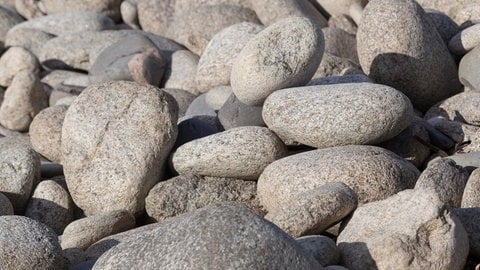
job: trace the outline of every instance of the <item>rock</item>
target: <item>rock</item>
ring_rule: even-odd
[[[332,76],[315,78],[310,81],[307,85],[307,86],[318,85],[329,85],[333,84],[354,83],[373,83],[369,77],[363,74],[354,74],[352,75]]]
[[[453,16],[453,18],[461,27],[463,29],[472,25],[480,23],[480,3],[476,3],[472,2],[474,3],[467,4],[462,7],[458,9],[457,10]]]
[[[447,136],[443,133],[438,130],[426,121],[425,121],[420,118],[418,118],[414,117],[413,120],[415,123],[421,126],[428,132],[430,143],[435,146],[439,148],[444,150],[448,150],[454,147],[455,147],[455,143],[451,138]]]
[[[479,152],[463,153],[459,153],[449,156],[448,157],[448,158],[453,160],[458,165],[463,167],[469,171],[471,171],[470,172],[479,167],[480,167],[480,150]]]
[[[29,20],[35,18],[45,16],[46,14],[44,11],[44,7],[42,2],[38,1],[22,0],[15,0],[15,9],[20,15]]]
[[[211,135],[217,133],[224,131],[224,129],[217,116],[205,115],[199,115],[189,117],[191,116],[184,117],[178,121],[178,134],[177,139],[173,148],[172,152],[182,145],[188,142]]]
[[[166,88],[161,90],[171,95],[176,101],[179,107],[178,116],[179,119],[184,116],[189,106],[193,101],[196,97],[196,96],[185,90],[180,89]]]
[[[413,165],[390,151],[379,147],[351,145],[314,150],[289,156],[274,162],[265,168],[258,180],[257,192],[261,203],[268,211],[272,211],[305,192],[319,187],[330,182],[343,182],[355,191],[360,205],[365,203],[384,199],[404,189],[413,188],[420,173]]]
[[[462,126],[467,124],[463,124],[460,122],[456,121],[452,121],[444,117],[440,116],[437,117],[429,118],[427,122],[433,126],[433,127],[449,137],[450,138],[456,142],[454,143],[460,143],[464,142],[464,137],[463,128]]]
[[[288,18],[270,26],[258,34],[248,42],[234,61],[231,74],[231,84],[234,94],[239,100],[248,105],[261,105],[268,95],[279,89],[305,85],[311,79],[321,60],[324,48],[323,33],[310,19],[298,18]]]
[[[187,109],[184,115],[188,117],[205,115],[212,116],[217,116],[217,114],[213,108],[209,107],[207,103],[206,102],[206,94],[200,94],[202,95],[196,97],[190,104]]]
[[[328,237],[320,235],[313,235],[309,236],[304,236],[296,239],[296,242],[305,250],[311,253],[316,260],[323,266],[333,265],[339,263],[341,255],[334,241]]]
[[[151,189],[146,199],[146,208],[148,215],[157,222],[162,222],[170,218],[186,213],[190,212],[215,203],[228,202],[240,202],[259,215],[264,214],[256,195],[256,182],[252,181],[245,181],[240,179],[228,178],[218,178],[206,177],[204,178],[190,174],[180,175],[169,180],[158,183]]]
[[[470,175],[464,189],[463,194],[461,201],[461,207],[464,208],[480,208],[480,170],[476,169],[470,174]]]
[[[338,237],[337,244],[342,254],[343,265],[352,270],[357,269],[463,269],[468,254],[467,235],[460,221],[446,210],[442,201],[433,193],[422,190],[406,190],[381,201],[365,204],[357,209],[348,223]]]
[[[205,5],[218,5],[222,4],[227,5],[231,5],[238,6],[246,8],[252,8],[252,5],[250,0],[175,0],[175,12],[178,13],[184,13],[196,8],[198,8]]]
[[[328,266],[323,269],[325,270],[349,270],[349,269],[339,265],[330,265],[332,266]]]
[[[363,7],[369,2],[366,0],[343,0],[339,1],[329,0],[316,0],[317,3],[321,5],[321,7],[325,9],[329,14],[333,15],[346,14],[350,14],[349,10],[352,5],[359,5]]]
[[[132,267],[158,269],[180,269],[191,268],[218,269],[307,269],[317,269],[321,267],[310,254],[305,253],[295,241],[275,226],[254,214],[246,208],[237,204],[226,204],[210,206],[166,221],[150,232],[139,234],[134,238],[119,244],[102,255],[95,264],[93,269],[131,269]],[[235,252],[221,252],[226,250],[235,250]],[[186,261],[182,258],[191,258]],[[263,256],[258,256],[259,252]]]
[[[41,163],[40,169],[41,173],[41,178],[43,179],[47,179],[52,178],[58,176],[63,176],[63,166],[60,164],[42,160]],[[64,179],[61,181],[64,182]],[[66,188],[66,183],[65,186]]]
[[[363,74],[359,65],[348,59],[339,57],[329,53],[325,52],[321,62],[314,75],[312,79],[318,78],[350,74]]]
[[[61,163],[62,158],[61,149],[61,135],[64,118],[69,106],[59,105],[44,109],[34,118],[30,126],[29,133],[32,145],[35,150],[36,151],[48,159],[54,162]]]
[[[197,90],[197,86],[195,82],[195,76],[199,59],[199,57],[191,52],[187,50],[178,50],[173,53],[169,65],[167,65],[163,79],[162,84],[164,88],[173,88],[182,89],[187,91],[195,95],[198,95],[199,91]]]
[[[280,158],[284,157],[286,153],[285,145],[281,141],[275,134],[266,128],[262,127],[239,127],[215,134],[189,142],[179,147],[173,155],[172,160],[174,169],[179,173],[191,173],[201,175],[217,177],[225,177],[247,179],[257,179],[267,165]]]
[[[217,86],[225,86],[230,84],[231,70],[236,57],[248,42],[250,40],[257,34],[265,28],[263,26],[256,24],[247,22],[243,22],[228,27],[215,34],[208,44],[199,61],[198,64],[195,81],[199,90],[204,93]]]
[[[35,29],[24,28],[20,28],[8,32],[5,38],[5,46],[10,47],[22,47],[30,52],[38,58],[40,54],[43,45],[49,40],[55,37],[54,35]]]
[[[480,125],[480,113],[477,108],[480,106],[480,92],[474,91],[470,91],[466,92],[463,92],[447,99],[437,104],[428,110],[425,114],[424,119],[428,120],[434,117],[442,116],[453,121],[457,121],[466,123],[474,125]]]
[[[470,254],[476,257],[480,256],[480,237],[479,233],[480,229],[479,225],[480,223],[480,208],[456,208],[451,210],[453,215],[454,215],[459,219],[466,231],[468,235],[469,245]],[[466,246],[465,243],[462,245]]]
[[[340,182],[334,182],[325,184],[318,188],[308,190],[293,197],[268,213],[265,218],[272,222],[293,237],[298,237],[302,236],[322,233],[326,229],[344,218],[357,207],[357,196],[354,191],[345,184]]]
[[[137,6],[138,18],[139,24],[144,31],[150,32],[161,36],[165,36],[169,27],[172,22],[175,12],[175,0],[164,0],[160,1],[152,0],[137,0]]]
[[[445,44],[448,44],[452,37],[456,35],[460,30],[458,25],[449,16],[442,12],[437,10],[425,9],[427,16],[431,21],[442,38]]]
[[[52,180],[44,180],[39,183],[35,189],[31,198],[30,199],[25,212],[25,216],[42,223],[48,226],[55,231],[56,234],[61,235],[66,226],[73,220],[74,208],[73,202],[67,190],[60,184]]]
[[[462,84],[471,89],[476,91],[480,91],[480,78],[478,75],[480,71],[479,70],[478,62],[480,58],[480,46],[478,46],[465,55],[462,59],[459,66],[459,77]]]
[[[13,215],[14,213],[14,209],[10,201],[4,194],[0,192],[0,216],[7,215]]]
[[[225,102],[218,112],[218,116],[220,121],[225,129],[230,129],[243,126],[266,126],[262,117],[262,106],[250,106],[243,103],[232,93],[228,99]]]
[[[263,118],[268,127],[281,137],[290,139],[312,147],[321,148],[343,145],[358,144],[375,144],[391,139],[409,126],[413,112],[412,106],[407,97],[400,92],[388,86],[369,83],[353,83],[349,84],[324,85],[292,88],[280,90],[270,95],[265,102],[263,108]]]
[[[144,205],[144,199],[150,189],[161,177],[161,169],[175,141],[177,134],[177,123],[178,106],[171,96],[152,86],[142,86],[132,82],[117,81],[89,87],[84,90],[69,108],[65,117],[62,132],[62,145],[63,163],[66,180],[74,202],[85,211],[87,216],[109,211],[124,209],[136,215],[142,212]],[[110,192],[113,185],[116,189],[115,193]]]
[[[227,27],[238,23],[245,22],[259,23],[258,19],[254,11],[250,9],[238,6],[228,5],[203,5],[184,13],[175,15],[166,32],[165,36],[187,47],[189,50],[198,55],[202,55],[202,54],[211,38],[219,31]]]
[[[262,1],[251,1],[252,7],[262,23],[267,26],[275,23],[290,17],[304,17],[309,18],[313,22],[319,27],[324,27],[327,25],[327,21],[323,15],[319,13],[311,3],[307,0],[266,0]]]
[[[120,5],[123,0],[96,0],[92,1],[72,0],[42,0],[41,3],[42,3],[46,13],[50,15],[51,14],[63,13],[76,12],[76,13],[83,12],[101,13],[109,17],[114,21],[119,22],[121,18],[120,13]]]
[[[76,265],[82,263],[86,261],[86,257],[85,253],[82,249],[76,248],[71,248],[63,250],[63,256],[69,261],[70,265]],[[71,269],[70,267],[69,270]]]
[[[63,258],[61,249],[56,234],[47,226],[28,218],[20,216],[0,216],[0,245],[2,248],[0,254],[0,259],[3,269],[64,269],[68,266],[66,260]]]
[[[211,89],[206,93],[205,97],[205,101],[208,106],[216,111],[220,110],[225,103],[232,94],[232,90],[230,86],[218,86]]]
[[[134,81],[140,84],[148,84],[158,86],[163,76],[166,63],[165,59],[161,56],[160,52],[153,48],[151,49],[147,49],[147,51],[135,54],[133,56],[128,63],[128,69]]]
[[[6,87],[7,87],[11,84],[13,79],[17,73],[24,70],[39,73],[39,65],[37,60],[35,56],[31,53],[23,48],[19,47],[10,47],[0,58],[0,85]]]
[[[331,27],[335,28],[339,28],[345,31],[350,34],[355,35],[356,35],[357,29],[358,28],[356,24],[350,16],[346,14],[341,14],[339,15],[333,15],[329,18],[328,22],[328,26]]]
[[[17,24],[22,23],[20,22],[24,21],[22,17],[18,14],[15,12],[4,6],[0,6],[0,45],[4,45],[7,32],[13,27]]]
[[[451,38],[451,39],[448,45],[449,49],[454,53],[461,56],[467,53],[476,47],[480,45],[480,23],[469,27],[463,30]]]
[[[86,261],[76,265],[70,267],[69,270],[91,270],[93,267],[96,261],[97,260],[89,260],[87,261]]]
[[[454,61],[443,41],[421,6],[412,0],[373,0],[365,7],[357,35],[357,46],[360,63],[364,72],[376,82],[394,87],[407,95],[418,110],[425,111],[434,104],[459,92],[461,87],[457,80],[457,69]]]
[[[136,1],[131,1],[127,0],[122,2],[120,6],[120,11],[122,19],[122,21],[132,28],[135,29],[140,29],[140,27],[138,15],[138,10]]]
[[[8,8],[12,10],[13,12],[15,9],[15,0],[0,0],[0,4],[4,6],[6,8]]]
[[[11,84],[5,93],[4,101],[0,107],[0,123],[7,128],[18,131],[27,131],[34,117],[42,110],[48,106],[48,97],[39,79],[35,73],[27,70],[17,72]]]
[[[80,219],[68,224],[63,233],[62,238],[61,245],[63,249],[79,248],[84,250],[97,241],[107,236],[131,229],[135,226],[135,217],[127,211],[121,210],[115,210],[117,211],[106,212]]]
[[[327,52],[343,58],[346,58],[353,61],[359,63],[356,46],[357,48],[355,35],[350,34],[343,30],[338,28],[327,27],[322,29],[325,41],[325,52]]]

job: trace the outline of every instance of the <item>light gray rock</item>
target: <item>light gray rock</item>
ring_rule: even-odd
[[[229,86],[218,86],[209,90],[205,95],[205,101],[208,106],[216,111],[220,110],[225,103],[232,94],[232,88]]]
[[[63,249],[79,248],[84,250],[99,240],[107,236],[128,230],[135,226],[135,217],[127,211],[123,210],[118,210],[114,211],[108,212],[91,216],[76,220],[68,225],[65,229],[62,235],[61,245]]]
[[[251,1],[252,7],[263,24],[268,26],[272,24],[280,21],[287,18],[292,17],[304,17],[308,18],[314,22],[318,27],[323,27],[327,26],[327,21],[325,17],[315,9],[315,7],[307,0],[266,0],[262,1]]]
[[[340,182],[328,183],[318,188],[312,189],[296,195],[289,200],[282,203],[279,207],[272,210],[264,217],[272,222],[293,237],[298,237],[306,235],[319,234],[331,226],[344,218],[357,207],[358,199],[354,191],[344,183]]]
[[[466,4],[459,8],[454,12],[453,19],[460,25],[462,29],[473,25],[476,24],[480,23],[480,3],[479,3],[471,2],[473,3]]]
[[[475,169],[470,175],[466,184],[465,187],[461,201],[461,207],[464,208],[480,208],[480,171],[479,169]]]
[[[231,73],[231,84],[234,94],[239,100],[248,105],[261,105],[268,95],[279,89],[304,85],[308,83],[314,74],[320,63],[324,49],[324,43],[322,31],[310,19],[297,17],[283,20],[268,27],[253,38],[248,42],[234,61]]]
[[[339,57],[329,53],[325,52],[319,66],[314,74],[313,79],[317,78],[321,78],[331,76],[335,76],[353,74],[363,74],[363,72],[358,64],[348,59]]]
[[[306,253],[294,240],[275,226],[256,215],[246,208],[237,204],[228,204],[209,206],[188,214],[173,218],[159,225],[152,231],[137,235],[134,239],[119,244],[101,256],[92,269],[131,269],[132,267],[156,269],[179,269],[194,268],[217,269],[306,269],[321,269],[321,267],[310,254]],[[261,252],[262,256],[258,256]]]
[[[14,214],[14,210],[12,205],[10,201],[4,194],[0,192],[0,216],[7,215],[12,215]]]
[[[120,14],[121,12],[122,21],[132,28],[135,29],[140,29],[140,27],[138,15],[138,10],[136,1],[131,1],[127,0],[122,2],[120,6]]]
[[[21,131],[27,131],[34,117],[42,110],[48,106],[48,97],[37,75],[29,70],[22,70],[16,74],[12,82],[5,92],[4,100],[0,107],[0,124],[12,130]]]
[[[363,74],[354,74],[350,75],[332,76],[325,77],[321,77],[312,79],[307,85],[307,86],[318,85],[329,85],[333,84],[352,83],[373,83],[369,77]]]
[[[39,66],[38,61],[34,55],[28,51],[21,47],[10,47],[0,58],[0,86],[8,87],[11,83],[16,74],[23,70],[39,73]]]
[[[343,182],[355,191],[360,205],[365,203],[384,199],[404,189],[413,188],[420,173],[413,165],[390,151],[379,147],[353,145],[314,150],[289,156],[274,162],[265,168],[258,181],[257,190],[258,196],[262,204],[268,211],[272,211],[304,192],[320,187],[328,182]]]
[[[329,18],[328,22],[328,26],[330,27],[339,28],[345,31],[350,34],[355,35],[356,35],[356,33],[358,28],[356,24],[350,16],[346,14],[342,14],[338,15],[333,15]]]
[[[325,52],[330,53],[339,57],[346,58],[353,61],[357,63],[359,62],[357,52],[356,40],[355,35],[350,34],[343,30],[338,28],[327,27],[322,29],[325,41]]]
[[[179,107],[178,116],[179,119],[184,116],[189,106],[193,101],[196,97],[196,96],[189,92],[185,90],[180,89],[168,88],[164,88],[163,91],[171,95],[176,101]]]
[[[5,38],[5,46],[12,47],[22,47],[29,51],[33,54],[38,58],[40,54],[43,45],[49,40],[55,37],[54,35],[47,33],[37,29],[24,28],[20,28],[8,32]]]
[[[262,127],[239,127],[189,142],[179,147],[173,155],[172,160],[173,166],[178,173],[191,173],[201,175],[219,177],[226,177],[246,179],[257,179],[267,165],[280,158],[286,156],[286,150],[285,146],[275,134],[266,128]]]
[[[265,28],[263,26],[256,24],[247,22],[243,22],[228,27],[215,34],[209,42],[198,63],[195,81],[199,90],[203,93],[216,86],[226,86],[230,84],[231,71],[234,62],[237,56],[250,39],[251,39]]]
[[[265,123],[262,117],[262,106],[250,106],[243,103],[232,93],[229,98],[225,102],[218,112],[218,117],[222,125],[225,129],[229,129],[244,126],[265,126]]]
[[[142,212],[144,207],[144,200],[151,187],[161,179],[161,169],[175,141],[177,134],[177,124],[178,106],[171,96],[152,86],[143,86],[132,82],[118,81],[89,87],[73,102],[66,114],[62,130],[62,145],[63,163],[66,180],[74,202],[89,215],[120,209],[128,210],[133,214],[138,214]],[[112,187],[115,187],[115,193],[110,192]]]
[[[480,125],[480,113],[477,108],[480,106],[480,92],[474,91],[469,91],[467,92],[463,92],[447,99],[431,107],[425,114],[424,119],[428,120],[434,117],[441,116],[451,120],[456,121],[462,122],[473,125]]]
[[[208,5],[220,5],[218,4],[231,5],[238,6],[246,8],[252,8],[252,4],[250,0],[175,0],[175,12],[180,13],[184,13],[201,6]]]
[[[206,102],[206,94],[202,94],[198,96],[191,102],[186,111],[185,114],[186,117],[200,116],[204,115],[213,116],[217,116],[217,114],[213,108],[209,107],[207,103]]]
[[[283,138],[287,138],[312,147],[321,148],[343,145],[358,144],[375,144],[391,139],[409,126],[413,113],[413,108],[407,97],[400,92],[388,86],[369,83],[353,83],[349,84],[323,85],[283,89],[275,92],[268,97],[264,104],[262,114],[265,122],[269,128]]]
[[[350,13],[350,7],[353,5],[360,5],[361,7],[365,6],[368,2],[368,0],[343,0],[339,1],[331,0],[314,0],[324,8],[329,14],[333,15],[348,14]]]
[[[42,5],[47,15],[61,13],[77,12],[75,13],[84,12],[101,13],[109,17],[115,21],[119,22],[121,18],[120,13],[120,5],[123,0],[92,0],[88,1],[76,0],[41,0]]]
[[[464,153],[457,153],[447,157],[450,159],[454,160],[456,164],[463,167],[469,171],[471,172],[472,171],[479,167],[480,167],[480,151],[474,151],[476,152]]]
[[[256,195],[256,182],[239,179],[229,178],[218,178],[206,177],[204,178],[190,174],[180,175],[171,179],[156,184],[150,191],[146,199],[146,208],[147,214],[157,222],[161,222],[175,216],[193,211],[215,203],[228,202],[240,202],[259,215],[264,215],[264,211],[260,205]]]
[[[460,221],[465,229],[468,235],[469,242],[470,254],[476,257],[480,256],[480,233],[479,235],[480,228],[479,223],[480,225],[480,208],[455,208],[451,210],[452,214],[456,216]]]
[[[376,82],[394,87],[407,95],[418,110],[425,111],[434,104],[459,92],[461,87],[457,79],[457,67],[441,37],[421,6],[412,0],[373,0],[365,7],[357,35],[357,45],[360,62],[364,72]]]
[[[138,18],[139,24],[144,31],[147,31],[161,36],[165,36],[170,25],[176,12],[175,8],[176,0],[164,0],[160,1],[154,0],[137,0],[137,6]]]
[[[12,10],[4,6],[0,6],[0,45],[3,47],[5,40],[7,32],[14,26],[24,21],[24,19],[18,14]]]
[[[64,269],[68,267],[67,261],[63,258],[61,249],[56,234],[49,228],[45,225],[23,216],[0,216],[0,259],[3,269],[47,269],[51,270],[60,269]]]
[[[46,15],[43,4],[41,1],[21,0],[15,0],[15,10],[21,15],[25,18],[29,20],[34,18],[41,17]]]
[[[479,72],[480,72],[478,63],[480,58],[480,46],[478,46],[465,55],[460,62],[459,69],[459,77],[462,84],[467,87],[475,91],[480,91],[480,76],[478,76]]]
[[[328,237],[320,235],[313,235],[309,236],[304,236],[296,239],[296,242],[306,251],[311,253],[318,262],[323,266],[333,265],[339,263],[341,256],[340,252],[337,247],[334,241]]]
[[[195,95],[199,94],[195,80],[196,73],[199,57],[193,53],[187,50],[179,50],[174,52],[171,56],[171,60],[169,64],[166,68],[162,84],[164,88],[173,88],[182,89],[187,91]]]
[[[476,47],[480,45],[480,23],[469,27],[463,30],[451,38],[451,39],[448,45],[449,49],[454,53],[461,56],[467,53]]]

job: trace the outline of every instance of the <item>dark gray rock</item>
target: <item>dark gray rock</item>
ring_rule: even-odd
[[[199,115],[191,117],[185,117],[179,120],[178,125],[178,135],[174,146],[172,151],[176,150],[178,147],[188,142],[211,135],[217,133],[224,131],[224,129],[217,116],[203,115]]]
[[[245,104],[238,100],[234,94],[231,94],[224,104],[220,109],[218,113],[218,117],[224,128],[227,129],[244,126],[266,126],[262,116],[262,106],[250,106]]]
[[[315,8],[308,0],[265,0],[263,1],[251,1],[252,7],[258,16],[260,20],[263,24],[268,26],[272,24],[287,18],[292,17],[304,17],[308,18],[314,22],[318,27],[323,27],[327,26],[327,21],[325,17],[319,12]]]
[[[0,192],[0,216],[7,215],[12,215],[14,214],[14,210],[12,205],[10,201],[4,194]]]
[[[428,9],[426,9],[427,15],[445,43],[446,45],[450,41],[452,37],[456,35],[460,30],[458,25],[454,20],[444,13],[440,11]]]
[[[305,250],[311,253],[318,262],[323,266],[327,266],[336,264],[340,262],[341,255],[334,241],[328,237],[320,235],[312,235],[310,236],[304,236],[296,239],[297,243]]]
[[[470,254],[476,257],[480,256],[480,208],[455,208],[451,210],[453,215],[455,215],[459,219],[466,231],[468,235]],[[466,243],[463,244],[466,246]]]

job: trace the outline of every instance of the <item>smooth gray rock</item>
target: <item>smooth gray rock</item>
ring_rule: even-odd
[[[480,256],[480,208],[475,207],[473,208],[465,208],[455,208],[451,210],[452,214],[456,216],[460,221],[465,229],[468,235],[469,242],[470,254],[476,257]]]
[[[461,207],[464,208],[480,208],[480,170],[476,169],[470,174],[470,175],[466,184],[465,187],[461,201]]]
[[[355,144],[375,144],[391,139],[409,126],[413,113],[412,105],[407,97],[400,92],[388,86],[369,83],[352,83],[348,84],[321,85],[283,89],[275,92],[268,97],[264,103],[262,115],[267,126],[281,137],[290,139],[306,145],[318,148]]]
[[[459,92],[462,88],[457,79],[457,67],[446,46],[422,7],[413,0],[372,0],[365,8],[357,35],[357,45],[360,62],[364,72],[376,82],[394,87],[407,95],[418,110],[425,111],[434,104]]]
[[[20,28],[8,32],[5,38],[5,46],[12,47],[22,47],[29,51],[33,54],[38,58],[41,52],[42,46],[49,40],[55,37],[54,35],[47,33],[37,29],[25,28]]]
[[[448,44],[450,51],[457,55],[461,56],[467,53],[476,47],[480,45],[480,24],[476,24],[465,29],[460,32],[451,38]]]
[[[253,8],[262,23],[267,26],[280,21],[287,18],[292,17],[304,17],[308,18],[314,22],[318,27],[323,27],[327,26],[327,21],[325,17],[319,12],[315,8],[308,0],[266,0],[262,1],[251,1],[252,8]]]
[[[480,112],[477,107],[480,106],[480,92],[474,91],[469,91],[467,92],[463,92],[447,99],[431,107],[425,114],[424,119],[428,120],[429,119],[434,117],[441,116],[454,121],[464,122],[468,124],[475,125],[480,125]]]
[[[171,56],[171,60],[166,67],[165,73],[161,85],[165,88],[176,88],[185,90],[195,95],[199,94],[198,88],[195,79],[199,57],[195,54],[187,50],[182,49],[174,52]]]
[[[32,53],[21,47],[10,47],[0,58],[0,86],[8,87],[11,83],[16,74],[24,70],[33,72],[38,74],[39,70],[39,64],[37,59]]]
[[[117,81],[89,87],[76,99],[70,107],[65,117],[62,132],[62,145],[63,163],[66,180],[74,202],[89,215],[120,209],[125,209],[136,215],[142,213],[144,206],[144,200],[150,188],[161,179],[163,165],[175,141],[177,134],[177,124],[178,106],[171,96],[152,86],[143,86],[133,82]],[[115,193],[110,192],[113,185],[116,189]]]
[[[323,266],[333,265],[339,263],[341,256],[340,252],[337,247],[334,241],[328,237],[320,235],[313,235],[309,236],[304,236],[296,239],[296,242],[305,250],[311,253],[318,262]]]
[[[250,106],[243,103],[232,93],[218,112],[218,117],[224,128],[227,129],[244,126],[265,126],[265,123],[262,117],[262,106]]]
[[[174,169],[179,173],[191,173],[201,175],[219,177],[226,177],[256,180],[267,165],[280,158],[286,156],[286,150],[285,146],[275,134],[266,128],[249,126],[251,127],[241,127],[232,129],[192,141],[182,145],[173,153],[172,162]]]
[[[198,96],[191,102],[186,111],[185,114],[186,117],[201,116],[217,116],[217,114],[214,109],[209,106],[206,102],[206,94],[202,94]]]
[[[232,93],[232,90],[230,86],[216,86],[208,91],[205,96],[205,101],[209,107],[210,107],[216,111],[220,110]]]
[[[0,192],[0,216],[7,215],[12,215],[14,214],[14,210],[12,205],[10,201],[4,194]]]
[[[390,151],[379,147],[351,145],[314,150],[289,156],[274,162],[266,167],[258,180],[257,193],[262,204],[267,210],[272,211],[304,192],[320,187],[328,182],[343,182],[355,191],[360,205],[365,203],[384,199],[404,189],[413,188],[420,173],[413,165]]]
[[[183,117],[185,114],[190,104],[195,100],[196,96],[189,92],[185,90],[181,89],[168,88],[164,88],[163,91],[171,95],[176,101],[179,107],[178,116],[179,119]]]
[[[188,214],[173,218],[159,225],[152,231],[137,235],[134,239],[119,244],[111,249],[99,258],[93,269],[129,269],[133,267],[155,269],[179,269],[194,268],[217,269],[229,269],[233,268],[241,270],[246,269],[321,269],[321,267],[310,254],[306,253],[294,240],[275,226],[256,215],[246,208],[237,204],[226,204],[209,206]],[[262,256],[258,256],[261,252]]]
[[[465,55],[460,62],[459,69],[459,77],[462,84],[471,89],[476,91],[480,91],[480,76],[477,75],[480,73],[480,71],[478,63],[480,58],[480,46],[478,46]]]
[[[105,15],[109,17],[116,22],[120,22],[120,5],[123,0],[96,0],[92,1],[70,0],[41,0],[42,5],[45,11],[48,15],[52,14],[74,12],[87,12],[100,13]]]
[[[134,29],[140,29],[138,11],[138,6],[136,2],[137,1],[131,1],[127,0],[122,2],[120,6],[120,11],[122,19],[123,22],[129,26]]]
[[[359,207],[355,212],[337,239],[337,244],[342,254],[343,265],[352,270],[360,269],[462,269],[466,262],[469,249],[467,244],[468,236],[460,221],[445,208],[443,203],[434,193],[423,190],[405,190],[382,201],[369,203]]]
[[[324,49],[324,41],[321,29],[308,19],[296,17],[283,20],[268,27],[250,40],[239,54],[233,64],[230,79],[233,92],[239,100],[248,105],[261,105],[270,94],[279,89],[290,87],[301,86],[307,84],[314,74],[320,63]]]

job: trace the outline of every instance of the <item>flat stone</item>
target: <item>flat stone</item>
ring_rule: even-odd
[[[105,15],[109,17],[116,22],[120,22],[120,5],[123,0],[92,0],[88,1],[74,0],[41,0],[42,5],[45,11],[48,15],[52,14],[74,12],[87,12],[100,13]]]
[[[478,110],[478,106],[480,106],[480,92],[474,91],[470,91],[466,92],[463,92],[447,99],[437,104],[428,110],[425,114],[424,119],[428,120],[429,119],[435,117],[441,116],[451,120],[456,121],[462,122],[473,125],[480,125],[480,113]]]
[[[463,30],[451,38],[451,39],[448,45],[449,49],[454,53],[461,56],[467,53],[476,47],[480,45],[480,23],[469,27]]]
[[[144,200],[151,187],[161,179],[162,173],[161,169],[175,141],[177,134],[177,124],[178,106],[171,96],[152,86],[143,86],[132,82],[118,81],[90,87],[84,90],[69,108],[65,117],[62,132],[62,145],[63,163],[66,180],[74,202],[85,211],[86,215],[91,215],[114,210],[125,209],[136,215],[140,214],[144,207]],[[114,185],[116,192],[110,192]]]
[[[187,50],[179,50],[174,52],[171,56],[171,60],[169,64],[166,68],[163,80],[161,85],[165,88],[173,88],[182,89],[187,91],[195,95],[199,94],[195,80],[196,73],[199,57],[193,53]]]
[[[312,147],[321,148],[343,145],[358,144],[375,144],[391,139],[409,126],[413,113],[412,105],[407,97],[400,92],[388,86],[369,83],[351,83],[348,84],[321,85],[283,89],[275,92],[268,97],[263,106],[263,119],[269,128],[283,138],[287,138]]]
[[[257,194],[262,204],[268,211],[272,211],[304,192],[320,187],[328,182],[343,182],[355,191],[360,205],[365,203],[384,199],[404,189],[413,188],[420,173],[413,165],[397,155],[383,148],[372,146],[351,145],[314,150],[289,156],[276,161],[266,167],[258,180]]]
[[[232,93],[229,97],[225,102],[218,112],[218,116],[220,121],[225,129],[229,129],[244,126],[265,126],[265,123],[262,117],[262,106],[250,106],[243,103]]]
[[[470,175],[464,189],[461,201],[461,208],[480,208],[480,170],[476,169],[470,174]]]
[[[239,100],[248,105],[261,105],[266,98],[273,92],[279,89],[307,84],[314,74],[320,63],[324,49],[324,43],[322,31],[310,19],[297,17],[283,20],[268,27],[250,40],[245,46],[237,57],[233,65],[231,73],[231,84],[234,94]]]
[[[21,47],[10,47],[0,58],[0,86],[8,87],[11,83],[16,74],[23,70],[39,73],[39,66],[38,61],[34,55],[25,49]]]
[[[340,262],[341,255],[334,241],[328,237],[320,235],[313,235],[309,236],[303,236],[296,239],[296,242],[306,251],[311,253],[318,262],[323,266],[333,265]]]
[[[285,156],[286,152],[285,146],[275,134],[266,128],[262,127],[239,127],[215,134],[189,142],[179,147],[173,155],[172,160],[173,166],[178,173],[191,173],[201,175],[219,177],[226,177],[246,179],[257,179],[267,165],[276,160]]]
[[[0,192],[0,216],[7,215],[13,215],[14,213],[14,209],[10,201],[4,194]]]
[[[232,90],[230,86],[216,86],[208,91],[205,96],[205,101],[208,106],[216,111],[220,110],[225,103],[232,94]]]
[[[480,72],[478,63],[480,58],[480,46],[478,46],[464,56],[460,62],[459,69],[459,77],[462,84],[471,89],[475,91],[480,91],[480,76],[478,76],[479,72]]]
[[[327,26],[327,21],[325,17],[317,11],[315,7],[307,0],[265,0],[263,1],[252,1],[251,3],[252,7],[262,23],[267,26],[275,23],[290,17],[304,17],[308,18],[314,22],[318,27],[323,27]]]

